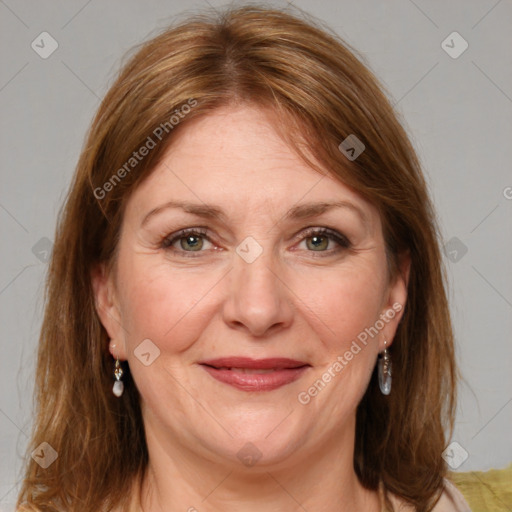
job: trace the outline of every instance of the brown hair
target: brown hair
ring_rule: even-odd
[[[354,468],[363,486],[375,490],[381,481],[386,489],[423,511],[431,510],[441,493],[446,469],[441,454],[445,446],[445,432],[453,428],[456,374],[452,333],[435,219],[418,159],[381,85],[353,49],[312,18],[260,7],[242,7],[213,16],[198,15],[168,29],[140,47],[124,67],[98,110],[79,160],[73,182],[59,220],[47,281],[44,319],[40,337],[36,383],[37,414],[29,452],[45,441],[59,453],[56,461],[44,470],[29,456],[18,503],[25,510],[98,512],[120,506],[138,477],[144,474],[148,459],[138,392],[125,365],[125,393],[119,400],[112,395],[112,360],[108,351],[108,337],[96,313],[91,274],[99,262],[114,263],[125,202],[138,184],[150,173],[179,130],[191,120],[234,102],[249,102],[282,114],[280,128],[300,155],[314,167],[315,162],[368,199],[380,210],[391,272],[398,273],[400,256],[407,252],[412,260],[405,312],[390,350],[393,360],[393,391],[387,398],[380,394],[375,373],[358,408]],[[351,133],[364,142],[365,150],[351,162],[337,147]],[[146,156],[127,166],[132,154],[161,132],[162,138]],[[170,118],[186,111],[176,127]]]

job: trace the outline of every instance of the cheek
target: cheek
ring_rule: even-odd
[[[151,255],[136,255],[130,260],[126,260],[119,272],[119,280],[123,283],[121,287],[122,315],[126,328],[129,347],[133,350],[142,340],[149,338],[165,353],[178,353],[186,349],[204,327],[203,323],[207,322],[206,316],[201,313],[208,304],[208,292],[212,287],[214,279],[195,276],[186,269],[172,269],[165,262],[153,263]]]
[[[306,298],[302,310],[308,317],[309,328],[314,332],[317,341],[312,347],[312,357],[317,367],[315,374],[309,379],[297,398],[301,404],[307,403],[314,416],[322,417],[322,428],[335,431],[344,424],[344,420],[353,414],[366,390],[375,366],[378,334],[374,327],[381,313],[386,289],[386,276],[384,267],[375,264],[351,269],[346,268],[322,279],[306,279],[302,281],[300,296]],[[328,417],[324,413],[325,409],[330,411]]]
[[[374,325],[382,311],[386,287],[385,272],[379,262],[351,268],[335,269],[321,274],[311,274],[298,282],[299,291],[297,295],[303,299],[305,309],[313,312],[309,316],[319,334],[324,333],[321,337],[327,341],[328,353],[344,351],[358,335],[366,329]]]

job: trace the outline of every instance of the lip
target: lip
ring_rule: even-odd
[[[229,357],[203,361],[199,363],[212,377],[221,382],[247,392],[254,391],[270,391],[279,388],[296,380],[311,366],[307,362],[284,358],[270,358],[257,360],[244,357]]]

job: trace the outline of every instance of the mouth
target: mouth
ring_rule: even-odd
[[[298,379],[311,365],[305,362],[286,358],[273,358],[256,360],[243,357],[231,357],[199,362],[200,366],[212,377],[221,382],[247,392],[262,391],[270,391],[281,387]]]

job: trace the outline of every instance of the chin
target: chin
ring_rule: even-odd
[[[268,410],[245,415],[234,421],[229,421],[225,423],[233,426],[229,431],[231,436],[222,430],[221,436],[203,438],[203,444],[209,451],[214,453],[218,462],[224,462],[229,464],[242,465],[248,468],[264,468],[284,466],[293,462],[297,455],[297,448],[307,446],[307,429],[298,423],[298,417],[293,419],[294,414],[284,408],[280,408],[273,411]],[[199,433],[204,436],[206,428]]]

